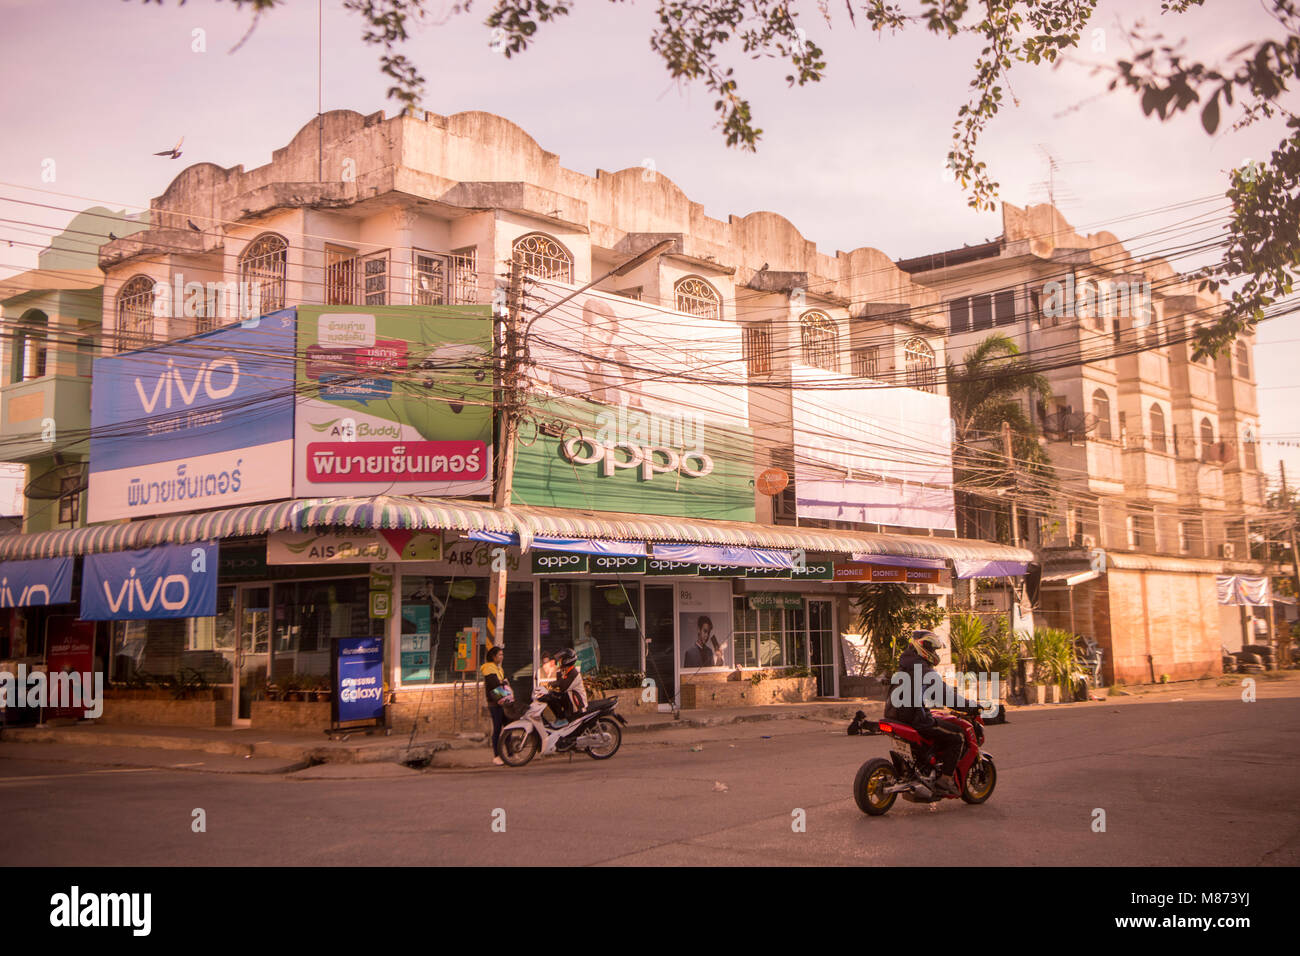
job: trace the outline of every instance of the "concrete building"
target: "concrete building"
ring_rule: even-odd
[[[1222,306],[1217,296],[1199,289],[1158,258],[1138,259],[1109,232],[1081,235],[1049,204],[1022,209],[1003,204],[1003,232],[996,240],[899,262],[901,269],[942,296],[948,321],[948,349],[956,362],[989,334],[1006,334],[1051,383],[1051,401],[1030,407],[1060,484],[1047,505],[1021,502],[1020,539],[1039,550],[1044,568],[1040,619],[1097,640],[1104,647],[1107,677],[1127,683],[1219,673],[1221,645],[1233,650],[1254,641],[1267,609],[1218,604],[1215,584],[1221,576],[1266,574],[1256,528],[1265,515],[1266,495],[1257,450],[1259,420],[1249,333],[1215,360],[1193,361],[1192,333]],[[988,515],[973,517],[989,535]]]

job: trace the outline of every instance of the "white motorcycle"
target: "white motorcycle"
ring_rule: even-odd
[[[609,698],[590,701],[586,710],[567,723],[552,726],[544,718],[546,690],[540,685],[534,687],[531,702],[524,715],[502,729],[499,748],[502,761],[511,766],[524,766],[540,752],[543,756],[558,753],[584,752],[594,759],[608,759],[616,753],[621,745],[621,726],[626,726],[626,720],[614,711],[618,700]]]

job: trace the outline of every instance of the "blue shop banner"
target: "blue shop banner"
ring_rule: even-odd
[[[384,714],[383,691],[383,639],[379,637],[339,638],[335,642],[336,665],[335,699],[336,703],[336,722],[371,720],[382,720]]]
[[[137,620],[215,616],[218,567],[218,541],[177,545],[166,545],[138,551],[88,555],[84,560],[80,615],[82,620]]]
[[[40,560],[0,562],[0,609],[71,603],[72,597],[73,557]]]

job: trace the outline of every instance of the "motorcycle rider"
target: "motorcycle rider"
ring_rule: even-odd
[[[580,669],[577,665],[576,654],[572,648],[565,648],[556,655],[556,677],[550,685],[551,691],[544,696],[557,718],[555,726],[561,726],[584,712],[589,704]]]
[[[936,720],[924,704],[923,695],[924,686],[932,686],[925,679],[926,674],[934,673],[943,647],[942,639],[929,630],[916,630],[899,660],[899,671],[892,680],[893,686],[885,711],[885,717],[909,725],[934,741],[940,760],[940,772],[935,782],[937,792],[955,796],[960,792],[953,775],[964,741],[963,732],[950,725]],[[976,706],[957,696],[957,709]],[[896,696],[902,697],[901,705],[895,703]]]

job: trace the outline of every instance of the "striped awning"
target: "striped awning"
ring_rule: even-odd
[[[485,502],[388,496],[368,498],[304,499],[44,533],[0,535],[0,559],[15,560],[137,549],[158,544],[253,536],[276,531],[334,527],[355,528],[474,531],[518,534],[523,543],[538,537],[705,544],[864,556],[881,555],[968,561],[1034,561],[1032,551],[978,540],[821,529],[521,506],[501,509]]]

